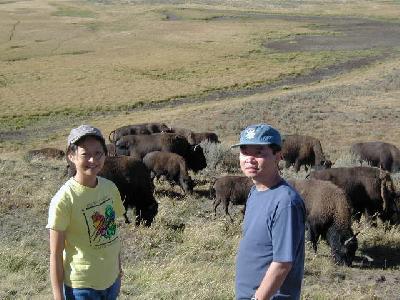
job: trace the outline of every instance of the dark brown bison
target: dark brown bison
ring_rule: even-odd
[[[184,128],[173,127],[167,132],[171,133],[175,133],[184,136],[188,141],[191,145],[196,145],[202,143],[200,142],[207,141],[213,143],[219,143],[219,140],[217,134],[213,132],[194,132],[191,130]]]
[[[191,194],[193,191],[194,183],[191,177],[189,176],[187,168],[186,163],[182,156],[174,153],[168,152],[155,151],[153,152],[147,153],[143,159],[144,164],[151,170],[151,179],[158,178],[165,176],[168,181],[177,183],[182,189],[184,191],[182,192]]]
[[[358,246],[357,239],[352,230],[351,210],[348,198],[345,192],[340,188],[330,182],[313,179],[308,180],[289,180],[288,183],[294,187],[299,192],[305,203],[307,219],[306,224],[308,231],[308,235],[309,239],[312,243],[314,251],[317,252],[317,243],[320,236],[327,241],[330,246],[332,255],[336,263],[351,266],[353,260]]]
[[[193,133],[189,135],[188,140],[190,144],[195,145],[199,144],[204,141],[212,143],[219,143],[218,135],[212,132],[197,132],[199,133],[193,132]]]
[[[351,152],[360,158],[360,162],[364,161],[368,162],[372,166],[379,167],[387,171],[391,172],[395,172],[400,171],[400,150],[394,145],[389,143],[379,142],[365,142],[361,143],[356,143],[351,146]]]
[[[131,135],[137,135],[142,134],[147,135],[155,133],[166,132],[167,132],[171,129],[164,123],[141,123],[143,124],[138,124],[128,125],[118,128],[110,132],[109,137],[109,141],[112,143],[116,143],[122,136]]]
[[[304,165],[306,171],[308,171],[308,166],[320,168],[330,168],[332,164],[331,161],[325,159],[321,144],[319,140],[313,137],[304,135],[285,135],[282,140],[282,156],[285,163],[285,167],[288,168],[292,165],[294,165],[295,172],[299,171],[301,166]]]
[[[230,175],[217,178],[212,186],[210,193],[212,197],[215,196],[215,199],[213,203],[214,211],[216,216],[216,210],[220,203],[224,206],[225,214],[229,216],[231,221],[233,220],[228,210],[229,204],[230,202],[235,205],[245,205],[251,188],[254,184],[250,178],[243,176],[239,176]],[[245,208],[242,211],[244,214]]]
[[[153,195],[154,187],[153,183],[150,177],[150,170],[146,167],[142,161],[131,157],[123,156],[118,157],[106,157],[105,163],[103,168],[99,175],[114,182],[120,193],[126,210],[125,217],[125,222],[130,223],[127,214],[128,208],[135,208],[136,218],[135,223],[139,224],[143,222],[146,226],[150,226],[158,211],[158,204]],[[73,163],[69,162],[68,176],[73,176],[76,172]]]
[[[57,149],[48,147],[48,148],[37,149],[28,151],[27,156],[30,158],[36,157],[37,158],[44,158],[57,159],[61,159],[65,158],[65,152],[62,150]]]
[[[356,220],[360,219],[361,214],[365,214],[367,219],[370,220],[372,216],[378,215],[384,221],[389,221],[393,223],[398,216],[397,200],[398,196],[394,188],[392,179],[389,172],[381,170],[377,168],[369,167],[353,167],[347,168],[346,167],[314,171],[310,173],[310,178],[328,181],[332,182],[344,190],[350,199],[350,203],[352,208],[352,212]]]
[[[117,154],[134,156],[142,158],[148,153],[155,151],[170,152],[178,154],[184,158],[189,169],[193,170],[195,172],[202,170],[207,166],[205,157],[201,146],[197,145],[190,145],[185,137],[172,133],[158,133],[160,134],[144,135],[131,135],[122,137],[116,142]]]

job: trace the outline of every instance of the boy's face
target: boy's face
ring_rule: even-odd
[[[271,148],[265,145],[246,145],[240,147],[240,165],[241,169],[245,175],[256,181],[263,178],[267,178],[270,176],[274,175],[277,170],[279,161],[281,157],[281,151],[274,154]]]
[[[105,155],[103,147],[100,141],[92,136],[89,136],[84,138],[78,145],[77,150],[68,154],[68,158],[75,164],[77,174],[86,177],[95,177],[100,172],[104,165],[105,159]]]

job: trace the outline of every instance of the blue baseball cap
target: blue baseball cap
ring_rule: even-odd
[[[237,147],[244,145],[266,145],[275,144],[281,146],[282,142],[281,141],[281,136],[278,130],[267,124],[263,123],[260,124],[250,125],[242,131],[240,135],[240,139],[239,143],[231,146],[232,148]]]

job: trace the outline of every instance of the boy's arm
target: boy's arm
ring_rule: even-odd
[[[55,300],[64,300],[63,289],[63,281],[64,277],[63,262],[63,254],[65,239],[65,233],[62,231],[57,231],[50,228],[50,276],[53,294]]]
[[[269,267],[260,285],[255,294],[255,298],[258,300],[266,300],[271,298],[281,286],[283,283],[292,266],[292,262],[272,262]]]

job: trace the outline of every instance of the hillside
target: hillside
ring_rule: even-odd
[[[28,160],[25,156],[27,150],[49,146],[64,149],[69,130],[78,124],[89,123],[100,128],[106,136],[117,127],[128,124],[163,121],[169,125],[217,133],[222,143],[220,151],[229,153],[228,146],[235,142],[241,129],[250,123],[269,122],[286,134],[301,133],[318,137],[327,155],[337,166],[354,164],[347,152],[353,142],[381,140],[400,146],[400,9],[398,1],[307,1],[206,1],[90,1],[0,0],[0,212],[1,236],[0,255],[0,299],[51,299],[48,270],[48,234],[45,228],[48,204],[52,196],[65,180],[63,161]],[[211,178],[227,171],[223,166],[194,175],[197,183],[194,196],[182,196],[180,190],[163,182],[157,182],[156,197],[160,204],[159,213],[152,228],[122,224],[125,275],[121,299],[232,299],[235,255],[241,232],[239,207],[231,208],[236,221],[232,224],[220,211],[214,216],[208,191]],[[399,299],[400,227],[379,223],[375,229],[362,222],[353,226],[360,231],[357,259],[352,269],[333,265],[327,245],[322,241],[317,255],[307,246],[303,299]],[[306,173],[295,174],[290,170],[283,172],[286,178],[304,178]],[[398,191],[400,187],[399,173],[393,175]],[[371,256],[375,260],[369,263],[363,255]]]

